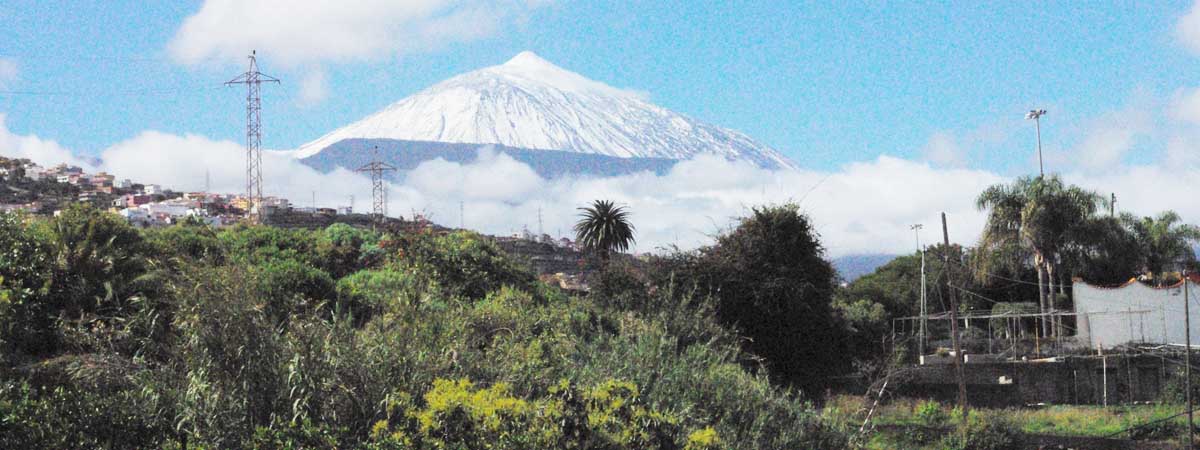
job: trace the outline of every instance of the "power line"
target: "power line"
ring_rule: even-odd
[[[19,96],[36,97],[59,97],[92,98],[112,96],[155,95],[175,94],[189,92],[198,92],[214,90],[221,88],[205,84],[166,88],[130,89],[126,90],[118,89],[102,89],[86,91],[80,90],[76,91],[68,90],[0,90],[0,96],[15,97]]]

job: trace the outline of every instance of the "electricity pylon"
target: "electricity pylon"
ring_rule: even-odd
[[[249,67],[248,71],[225,83],[226,85],[243,84],[247,85],[246,134],[246,186],[247,198],[250,203],[248,215],[253,222],[260,223],[262,218],[262,169],[261,140],[261,109],[260,86],[262,82],[279,83],[279,79],[258,72],[255,50],[248,56],[249,62]]]
[[[386,193],[383,182],[383,172],[396,170],[395,166],[382,162],[379,158],[378,146],[374,146],[372,153],[372,159],[369,163],[355,170],[357,171],[370,173],[373,186],[372,194],[373,206],[372,214],[378,220],[382,220],[382,218],[387,216],[387,210]]]

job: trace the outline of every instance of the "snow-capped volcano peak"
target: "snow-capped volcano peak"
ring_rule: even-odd
[[[587,78],[579,74],[564,69],[542,58],[531,51],[523,51],[501,65],[488,67],[462,76],[466,77],[470,75],[504,78],[516,84],[534,84],[571,92],[582,93],[591,92],[612,95],[631,95],[630,93]]]
[[[502,65],[502,67],[511,68],[515,70],[526,69],[537,71],[538,70],[557,70],[561,71],[562,69],[537,55],[536,53],[527,50],[519,53]]]
[[[354,138],[376,138],[419,141],[502,145],[521,148],[565,151],[623,157],[645,157],[683,159],[706,153],[717,154],[732,160],[747,160],[764,167],[796,168],[795,164],[775,151],[738,132],[703,123],[649,103],[633,92],[613,87],[559,67],[532,52],[524,51],[502,64],[458,75],[393,104],[378,112],[302,146],[294,155],[301,158],[311,156],[339,141]]]

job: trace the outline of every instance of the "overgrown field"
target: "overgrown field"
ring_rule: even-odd
[[[976,431],[977,441],[975,445],[980,448],[1012,448],[1022,434],[1101,438],[1114,438],[1177,443],[1186,438],[1186,416],[1178,416],[1186,407],[1175,404],[1156,404],[1106,407],[1086,405],[1054,405],[1041,408],[971,409],[967,422],[967,429]],[[890,401],[877,407],[873,421],[877,431],[862,442],[869,449],[912,448],[935,449],[954,448],[961,440],[957,435],[963,424],[961,410],[934,401],[902,398]],[[828,423],[837,424],[843,429],[861,425],[868,407],[863,397],[839,396],[825,403],[822,413]]]
[[[76,206],[52,220],[0,214],[0,448],[370,448],[489,449],[578,448],[583,449],[844,448],[847,437],[794,392],[770,383],[759,359],[744,352],[741,336],[715,319],[713,300],[681,282],[648,285],[617,268],[606,271],[590,299],[573,297],[543,284],[478,234],[379,233],[338,225],[315,231],[240,226],[219,232],[197,224],[142,231],[131,228],[114,215]]]

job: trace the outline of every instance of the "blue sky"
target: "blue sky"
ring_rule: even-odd
[[[1043,136],[1048,144],[1069,148],[1084,139],[1084,122],[1143,97],[1158,98],[1189,84],[1200,60],[1173,38],[1172,27],[1191,5],[1181,2],[995,2],[867,4],[741,1],[620,2],[604,1],[526,6],[522,17],[506,20],[485,37],[357,58],[282,65],[263,50],[263,70],[284,79],[284,84],[265,88],[266,147],[292,148],[454,74],[501,62],[526,48],[561,66],[613,85],[648,92],[653,102],[703,120],[742,131],[778,149],[807,167],[827,169],[885,154],[917,159],[936,132],[968,134],[983,127],[989,136],[961,136],[957,145],[971,151],[967,164],[1012,174],[1031,168],[1032,129],[1019,120],[1032,105],[1049,109]],[[186,18],[198,12],[201,3],[100,1],[63,3],[19,0],[0,6],[0,56],[16,62],[17,75],[0,89],[0,109],[14,133],[41,135],[87,155],[148,129],[237,140],[242,133],[241,92],[219,84],[239,72],[241,61],[213,57],[198,64],[183,64],[166,49]],[[325,74],[327,97],[314,105],[297,101],[300,82],[315,69]],[[1145,141],[1138,150],[1157,153],[1161,144]]]
[[[525,49],[585,77],[645,93],[652,102],[710,123],[739,130],[785,153],[805,169],[794,173],[771,172],[722,161],[691,161],[664,175],[543,180],[501,155],[484,155],[472,164],[430,163],[388,189],[392,211],[423,211],[446,224],[462,222],[487,233],[508,233],[530,225],[539,210],[545,211],[546,230],[569,229],[576,207],[589,199],[606,198],[629,204],[639,225],[639,250],[667,244],[701,245],[721,226],[756,204],[797,200],[812,216],[832,255],[910,251],[912,223],[936,224],[941,211],[952,217],[952,241],[970,243],[985,219],[972,200],[984,186],[1037,171],[1033,124],[1022,118],[1034,106],[1050,110],[1042,123],[1047,170],[1099,193],[1117,193],[1120,210],[1147,215],[1174,208],[1189,222],[1200,223],[1200,203],[1172,194],[1200,191],[1200,5],[1187,2],[772,2],[768,1],[364,0],[214,0],[179,2],[9,0],[0,4],[0,152],[45,162],[103,160],[95,169],[182,189],[199,189],[210,174],[215,191],[236,193],[243,189],[244,90],[221,85],[244,70],[247,50],[258,49],[264,71],[284,81],[264,88],[264,147],[280,150],[296,147],[453,75],[501,63]],[[362,208],[371,192],[368,180],[352,172],[318,173],[287,158],[267,163],[266,192],[303,202],[317,190],[320,205],[344,205],[353,194]],[[461,201],[468,217],[457,217]]]

